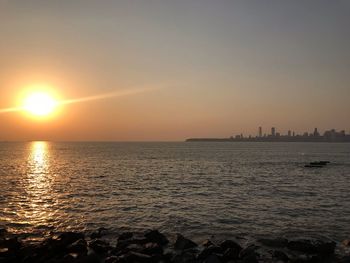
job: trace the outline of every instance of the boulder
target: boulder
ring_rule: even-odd
[[[202,250],[198,255],[197,257],[199,260],[203,260],[209,257],[210,255],[215,254],[222,254],[223,252],[222,248],[221,247],[212,245],[212,246],[207,247]]]
[[[120,257],[121,260],[122,258],[122,261],[129,262],[134,262],[145,263],[152,262],[152,257],[148,255],[136,252],[130,252]]]
[[[87,243],[84,239],[80,239],[71,244],[67,247],[68,252],[72,253],[76,253],[80,254],[87,253]]]
[[[192,263],[196,262],[196,259],[194,254],[189,252],[190,251],[185,251],[179,254],[175,254],[173,258],[172,257],[171,262],[176,263]]]
[[[3,237],[8,233],[6,228],[1,228],[0,226],[0,237]]]
[[[235,248],[229,248],[224,252],[223,257],[224,261],[237,260],[239,257],[240,250],[239,250]]]
[[[84,239],[84,234],[80,233],[72,232],[64,232],[59,235],[57,239],[62,245],[67,246],[70,244],[71,244],[80,239]]]
[[[350,255],[349,255],[342,257],[339,261],[339,263],[350,263]]]
[[[342,243],[344,246],[349,247],[350,247],[350,239],[345,239],[347,240],[343,240]]]
[[[169,242],[165,235],[164,235],[157,230],[149,230],[143,235],[151,242],[156,243],[161,245],[165,245]]]
[[[155,243],[150,243],[152,242],[148,243],[144,245],[144,249],[142,251],[143,254],[152,255],[158,254],[159,255],[163,254],[163,248],[159,245],[161,244]]]
[[[183,250],[193,248],[198,246],[197,244],[189,239],[186,238],[180,234],[177,234],[177,237],[174,246],[175,249],[179,250]]]
[[[248,263],[252,263],[256,262],[259,255],[258,254],[256,251],[259,247],[258,247],[254,245],[251,245],[241,250],[239,254],[239,258],[243,260],[243,261]]]
[[[214,244],[211,240],[207,239],[201,244],[203,247],[208,247],[214,245]]]
[[[90,238],[93,239],[101,238],[103,235],[106,230],[107,232],[107,229],[103,227],[99,228],[98,228],[96,232],[91,233]]]
[[[204,263],[221,263],[222,261],[220,259],[218,255],[212,254],[208,256],[203,262]]]
[[[238,250],[240,252],[242,249],[242,247],[236,242],[232,240],[227,240],[223,241],[220,245],[220,246],[225,252],[228,248],[232,248]]]
[[[273,251],[272,255],[274,259],[279,260],[277,261],[287,262],[289,261],[289,257],[282,251],[277,250]]]
[[[132,238],[133,237],[133,233],[131,232],[125,232],[123,233],[119,236],[117,240],[119,241],[122,240],[127,240]]]
[[[308,254],[312,254],[329,255],[334,254],[336,243],[331,241],[311,240],[299,239],[301,240],[297,240],[289,241],[287,246],[290,250],[302,252]]]
[[[89,243],[89,247],[98,254],[105,254],[110,250],[112,250],[112,247],[107,242],[100,240],[94,240]]]
[[[265,246],[271,247],[282,248],[287,246],[288,244],[288,240],[284,238],[265,239],[263,237],[263,239],[259,239],[258,242]]]

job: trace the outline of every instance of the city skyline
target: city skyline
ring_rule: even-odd
[[[185,140],[188,141],[232,141],[255,142],[350,142],[350,133],[348,133],[344,130],[337,131],[336,129],[325,130],[324,132],[320,132],[319,128],[316,128],[311,132],[306,131],[300,134],[299,134],[292,130],[289,130],[284,134],[280,132],[274,127],[270,127],[270,133],[263,133],[263,127],[259,125],[257,134],[254,136],[250,134],[249,135],[245,135],[242,133],[234,135],[225,138],[211,137],[204,137],[190,138]]]
[[[306,131],[301,133],[298,133],[293,130],[289,129],[284,135],[283,133],[278,131],[276,127],[271,127],[271,132],[269,133],[263,133],[263,127],[259,125],[258,130],[258,134],[255,136],[250,135],[250,134],[246,136],[242,133],[238,135],[237,135],[233,137],[239,136],[243,138],[250,137],[260,138],[267,137],[273,137],[286,136],[291,137],[302,136],[306,137],[311,136],[317,137],[322,136],[326,136],[331,133],[333,134],[346,135],[350,135],[350,130],[347,134],[345,129],[341,130],[338,133],[337,129],[333,128],[329,130],[325,130],[322,134],[320,131],[317,127],[315,128],[314,128],[313,132]]]

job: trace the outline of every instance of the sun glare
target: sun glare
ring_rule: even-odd
[[[50,115],[53,112],[57,105],[57,103],[53,97],[46,93],[40,92],[36,93],[34,93],[29,95],[25,100],[24,105],[24,110],[32,115],[42,117]]]

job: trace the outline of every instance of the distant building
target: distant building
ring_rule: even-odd
[[[262,135],[262,127],[259,127],[259,136],[261,139]]]
[[[271,134],[274,138],[276,135],[276,131],[275,127],[272,127],[271,130]]]
[[[317,137],[320,136],[320,135],[317,128],[315,128],[314,131],[313,136]]]
[[[288,137],[291,137],[291,130],[288,130]]]

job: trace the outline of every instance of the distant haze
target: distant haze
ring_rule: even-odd
[[[96,1],[86,0],[66,1],[0,0],[0,109],[16,106],[22,90],[35,83],[44,83],[52,87],[61,99],[74,99],[134,89],[150,89],[149,91],[81,103],[66,105],[52,118],[44,121],[32,120],[20,112],[0,114],[0,140],[181,140],[191,137],[228,137],[234,134],[257,135],[259,125],[267,134],[273,125],[281,134],[291,130],[300,133],[318,128],[321,132],[330,128],[350,130],[349,116],[350,110],[350,0],[292,0],[288,1],[272,0],[152,0]]]

